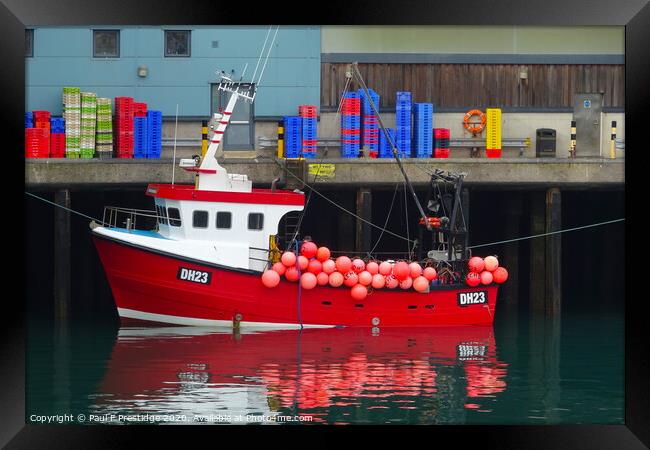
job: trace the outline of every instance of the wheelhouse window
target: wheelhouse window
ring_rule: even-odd
[[[25,56],[28,57],[32,57],[34,56],[33,52],[34,30],[32,29],[26,29],[25,32]]]
[[[191,34],[189,30],[165,30],[165,42],[164,57],[189,57],[191,48],[190,39]]]
[[[262,213],[249,213],[248,218],[248,229],[251,230],[262,230],[263,228],[264,216]]]
[[[231,212],[217,212],[216,219],[216,228],[221,229],[230,229],[232,225],[232,216]]]
[[[196,228],[207,228],[208,224],[208,212],[206,211],[194,211],[193,214],[193,227]]]
[[[168,210],[169,218],[169,224],[172,226],[176,227],[180,227],[181,226],[181,222],[179,209],[170,207]]]
[[[162,222],[164,225],[168,225],[167,210],[167,208],[166,207],[162,207]]]
[[[120,38],[119,30],[93,30],[93,57],[98,58],[116,58],[120,56],[119,47],[119,36]]]

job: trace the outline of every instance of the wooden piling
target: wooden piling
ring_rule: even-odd
[[[503,292],[503,300],[504,306],[514,312],[517,311],[519,302],[519,265],[520,241],[515,241],[504,244],[502,259],[507,268],[509,274],[508,281],[502,286]],[[521,220],[523,213],[523,196],[521,191],[511,193],[506,200],[505,223],[504,235],[506,239],[519,237],[524,235],[521,225]]]
[[[62,323],[68,320],[70,315],[71,295],[71,239],[70,212],[60,207],[56,207],[54,213],[54,280],[55,322]],[[56,204],[70,209],[71,203],[71,198],[69,189],[56,190],[54,198]]]
[[[530,245],[530,297],[531,312],[542,313],[548,316],[559,316],[561,311],[561,236],[557,234],[532,239]],[[561,193],[559,188],[550,188],[544,193],[533,192],[531,199],[531,225],[530,234],[534,235],[553,232],[561,230]],[[546,196],[542,200],[541,195]]]
[[[364,254],[371,250],[371,235],[372,231],[370,225],[356,217],[356,228],[355,253]],[[356,202],[356,215],[370,222],[372,221],[372,194],[370,189],[364,188],[357,189]]]
[[[561,311],[561,271],[562,267],[561,262],[561,234],[556,234],[545,237],[546,275],[546,305],[545,309],[546,315],[552,316],[559,315]],[[561,231],[561,193],[559,188],[550,188],[546,194],[546,233]]]
[[[543,313],[545,310],[545,272],[546,268],[545,263],[545,243],[544,238],[533,238],[529,241],[530,249],[530,261],[529,272],[530,276],[529,295],[530,309],[531,313]],[[529,201],[530,203],[530,235],[536,235],[545,233],[545,209],[544,192],[534,191],[530,193]]]

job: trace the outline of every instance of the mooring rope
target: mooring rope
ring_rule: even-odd
[[[470,246],[468,247],[469,249],[512,242],[552,235],[594,227],[618,222],[625,221],[625,218],[618,219],[602,222],[588,225],[561,230],[518,238],[488,243]]]
[[[42,201],[58,207],[63,209],[67,211],[103,224],[104,224],[103,220],[100,220],[92,217],[71,209],[64,206],[48,200],[36,195],[29,192],[25,191],[25,195],[26,194]]]

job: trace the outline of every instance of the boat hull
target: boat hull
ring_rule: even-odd
[[[381,289],[372,291],[363,301],[353,300],[348,288],[317,287],[311,290],[299,289],[297,284],[282,280],[277,287],[270,289],[263,286],[260,274],[252,271],[232,269],[160,252],[94,233],[93,239],[106,273],[122,323],[142,322],[205,326],[231,326],[236,319],[243,327],[272,328],[321,327],[343,326],[354,327],[415,327],[478,325],[493,324],[498,288],[495,284],[473,288],[465,286],[441,286],[425,294],[409,291]]]

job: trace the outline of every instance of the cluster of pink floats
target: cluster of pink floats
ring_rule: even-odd
[[[470,271],[466,277],[466,282],[469,286],[474,287],[478,286],[479,284],[488,285],[494,282],[500,284],[505,282],[508,277],[508,272],[504,267],[500,267],[498,260],[495,256],[489,256],[484,259],[480,257],[472,257],[468,262],[468,267]]]
[[[319,286],[339,287],[343,285],[350,288],[351,296],[358,301],[367,297],[369,288],[380,289],[384,288],[393,289],[399,288],[406,290],[413,288],[417,292],[428,293],[430,282],[436,279],[438,275],[434,267],[422,267],[416,262],[381,262],[371,261],[366,264],[363,260],[341,256],[334,260],[330,258],[332,252],[326,247],[318,247],[312,242],[304,242],[297,257],[293,252],[284,252],[280,260],[262,274],[262,283],[269,288],[277,287],[283,275],[288,282],[300,282],[302,288],[309,290]],[[472,284],[476,280],[468,275],[467,282],[471,287],[481,283],[502,282],[507,278],[507,272],[498,266],[498,261],[491,271],[493,257],[486,258],[485,262],[480,258],[480,266],[476,257],[470,260],[470,274],[475,273],[471,267],[479,268],[477,284]],[[483,272],[490,273],[490,281],[484,282]],[[505,279],[503,272],[496,272],[497,267],[505,272]]]

